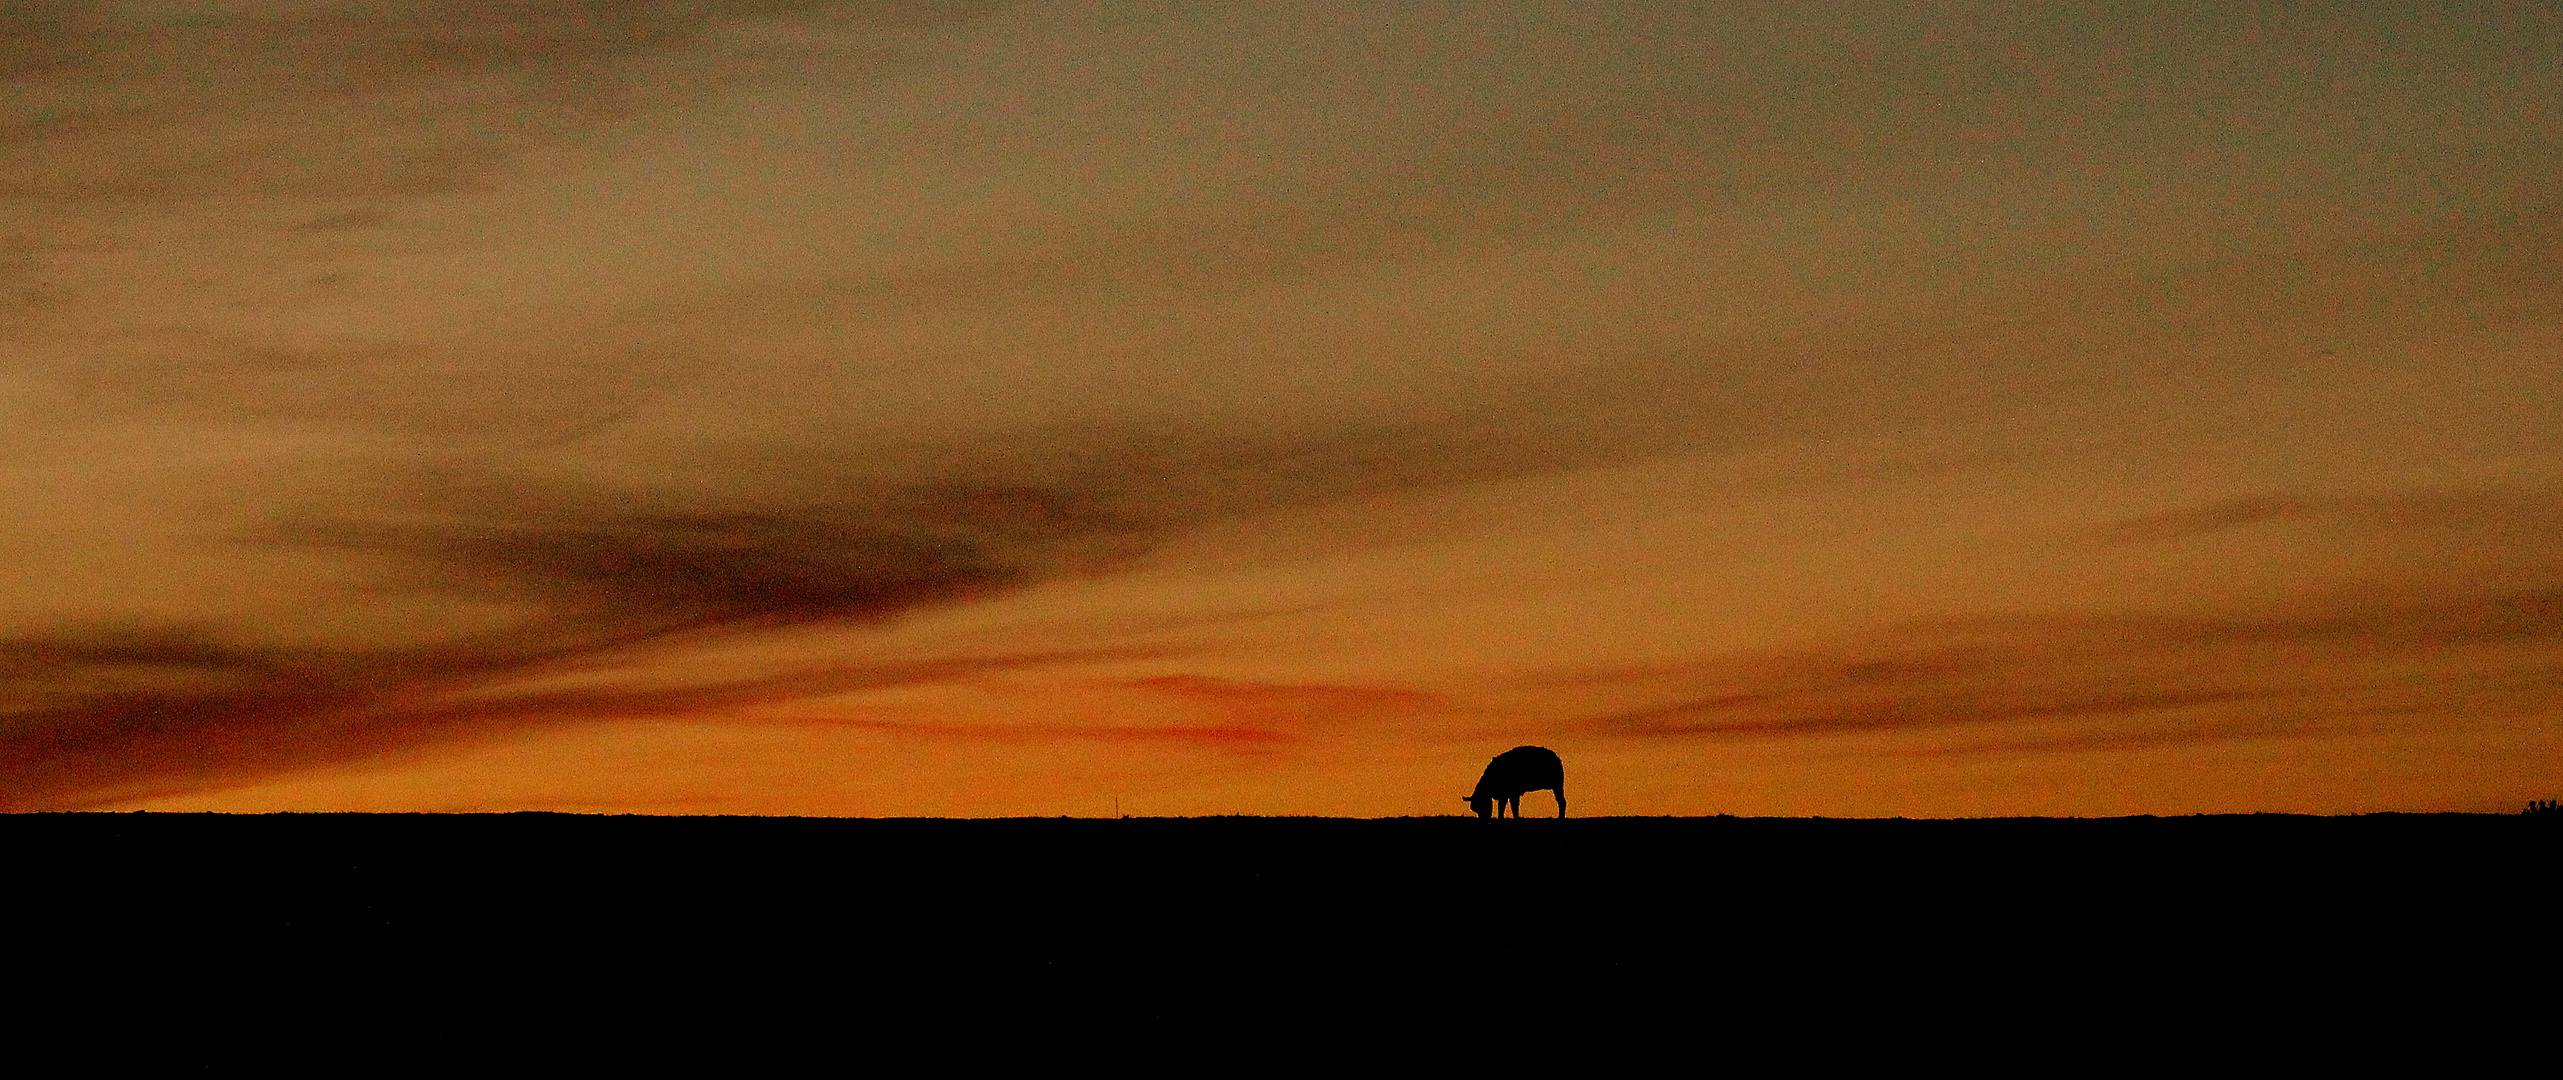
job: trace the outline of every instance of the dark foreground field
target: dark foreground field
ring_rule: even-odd
[[[2433,932],[2462,936],[2545,904],[2547,873],[2563,831],[2538,818],[2466,815],[2258,816],[2076,820],[1460,819],[843,820],[550,815],[276,815],[67,814],[0,817],[20,914],[129,939],[232,952],[441,950],[501,943],[568,954],[777,954],[992,972],[1278,967],[1383,957],[1462,966],[1506,960],[1520,968],[1680,968],[1707,953],[1745,960],[1784,950],[1806,961],[1961,953],[1987,958],[2052,949],[2136,953],[2215,940],[2285,951],[2365,922],[2369,937],[2425,919],[2466,919]]]
[[[294,1032],[326,1028],[405,1045],[500,1030],[584,1044],[581,1025],[613,1017],[615,1046],[768,1027],[781,1038],[924,1038],[963,1017],[994,1021],[1007,1046],[1029,1038],[1133,1046],[1186,1030],[1250,1039],[1347,1026],[1413,1039],[1462,1022],[1532,1040],[1564,1009],[1608,1029],[1770,1042],[1807,1058],[1973,1054],[2030,1027],[2112,1047],[2239,1026],[2268,1033],[2272,1011],[2345,1016],[2470,993],[2509,1009],[2515,978],[2549,979],[2554,958],[2550,868],[2562,832],[2548,818],[2445,815],[2067,820],[1479,819],[879,820],[630,817],[94,814],[0,816],[14,880],[5,903],[20,944],[13,977],[68,1013],[173,1005],[193,1023],[157,1036],[187,1062],[262,1060]],[[976,1036],[937,1052],[981,1052]]]

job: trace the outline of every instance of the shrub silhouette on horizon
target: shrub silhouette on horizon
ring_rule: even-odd
[[[1513,818],[1520,818],[1520,797],[1529,790],[1551,790],[1556,800],[1559,819],[1566,816],[1562,762],[1554,752],[1542,747],[1520,746],[1499,755],[1490,762],[1473,792],[1464,798],[1481,819],[1503,816],[1502,811],[1508,807]]]

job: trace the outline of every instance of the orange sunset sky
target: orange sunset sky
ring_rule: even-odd
[[[1561,752],[1576,813],[1830,816],[2506,810],[2563,793],[2563,16],[2554,3],[1603,3],[1532,0],[1225,3],[713,0],[54,0],[0,8],[0,809],[607,811],[912,816],[1451,813],[1493,753],[1526,742]]]

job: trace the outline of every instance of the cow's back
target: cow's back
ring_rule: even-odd
[[[1532,790],[1558,790],[1562,785],[1562,762],[1554,752],[1538,746],[1520,746],[1499,755],[1489,764],[1478,785],[1478,796],[1510,798]]]

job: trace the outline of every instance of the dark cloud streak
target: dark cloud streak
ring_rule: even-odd
[[[2094,530],[2093,537],[2104,544],[2121,545],[2182,540],[2267,524],[2317,524],[2351,528],[2373,535],[2460,534],[2563,563],[2563,491],[2447,488],[2442,490],[2391,492],[2363,495],[2254,495],[2124,520]]]
[[[508,691],[507,683],[608,660],[681,635],[730,634],[828,622],[862,623],[1020,587],[1054,575],[1092,570],[1127,546],[1124,531],[1062,494],[1019,487],[913,485],[825,505],[649,509],[667,493],[585,492],[519,482],[418,494],[408,516],[309,513],[265,528],[253,542],[342,552],[395,572],[405,590],[515,601],[539,614],[514,628],[407,646],[334,652],[236,644],[205,631],[42,632],[0,644],[10,675],[0,682],[0,783],[10,808],[27,809],[107,797],[138,782],[216,784],[514,726],[713,709],[747,701],[964,675],[984,668],[1062,662],[1061,656],[846,662],[819,672],[693,688]]]
[[[221,645],[200,634],[166,632],[30,637],[0,643],[8,674],[0,679],[0,812],[81,808],[157,794],[220,788],[333,763],[360,761],[436,744],[533,727],[676,716],[718,716],[722,711],[828,694],[976,677],[997,672],[1141,657],[1146,651],[1109,648],[842,663],[708,685],[676,686],[611,685],[571,689],[512,688],[510,683],[576,672],[629,654],[638,641],[589,642],[580,647],[537,649],[515,641],[354,654]]]
[[[2231,618],[2116,617],[1995,617],[1903,627],[1869,641],[1586,677],[1590,682],[1696,688],[1672,701],[1591,718],[1592,731],[1651,738],[1766,739],[1862,733],[1904,734],[1925,739],[1928,752],[2123,748],[2308,731],[2337,725],[2386,693],[2418,712],[2484,697],[2554,705],[2563,662],[2518,659],[2518,652],[2563,644],[2563,584],[2442,597],[2337,601],[2313,610]],[[1965,733],[2058,722],[2082,729],[2064,734],[2019,729],[1990,737]]]
[[[523,683],[597,668],[667,646],[815,625],[871,626],[913,612],[987,598],[1065,576],[1109,572],[1181,530],[1223,518],[1554,466],[1555,453],[1421,429],[1294,441],[1224,442],[1064,435],[916,452],[902,465],[863,471],[828,456],[724,464],[696,483],[632,489],[446,466],[427,479],[369,485],[338,507],[314,505],[274,519],[239,539],[256,547],[340,554],[379,580],[345,604],[398,604],[403,596],[480,598],[531,613],[513,625],[384,647],[332,651],[249,644],[261,631],[81,630],[29,633],[0,644],[11,668],[0,689],[0,808],[24,810],[109,803],[141,793],[201,789],[525,727],[722,711],[867,688],[960,679],[999,670],[1131,658],[1129,649],[914,658],[854,656],[807,670],[704,684],[537,689]],[[1179,679],[1133,684],[1136,689],[1210,700],[1241,721],[1141,737],[1246,744],[1271,741],[1270,720],[1328,707],[1408,703],[1411,693],[1323,688],[1238,687]]]
[[[611,509],[601,502],[648,503],[653,496],[587,497],[538,486],[468,513],[440,520],[312,522],[280,529],[277,540],[381,553],[420,569],[431,583],[530,596],[572,617],[627,627],[785,625],[824,620],[883,618],[912,608],[1019,586],[1039,575],[1060,546],[1116,532],[1111,522],[1086,515],[1066,497],[1028,488],[962,487],[894,491],[869,504],[740,509]]]

